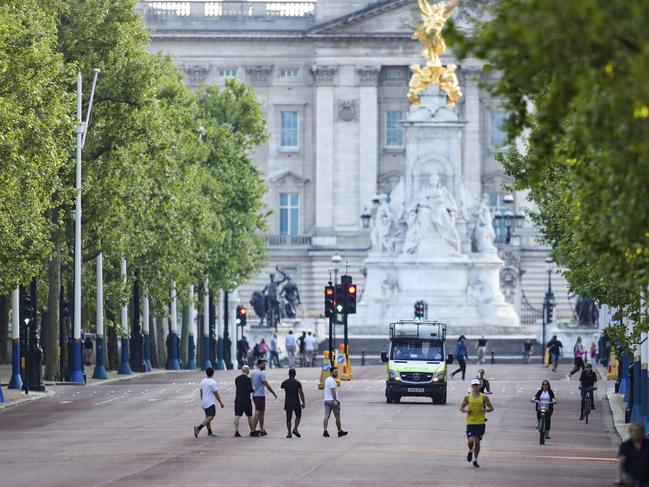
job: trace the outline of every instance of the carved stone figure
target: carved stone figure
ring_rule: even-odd
[[[275,281],[275,273],[269,273],[269,282],[264,288],[263,293],[265,297],[265,318],[266,326],[271,327],[276,326],[280,321],[280,311],[278,297],[278,285],[283,283],[285,281],[285,277],[280,281]],[[263,322],[260,316],[260,326]]]
[[[497,250],[494,244],[495,238],[496,237],[492,222],[493,218],[488,203],[488,195],[484,194],[480,204],[476,207],[475,214],[475,225],[473,237],[476,250],[480,253],[496,253]]]
[[[595,300],[582,296],[578,296],[575,310],[577,314],[579,326],[589,327],[596,326],[599,316],[599,311],[597,306]]]
[[[297,312],[297,307],[300,303],[299,291],[297,286],[290,276],[278,269],[277,269],[284,277],[284,282],[280,294],[284,301],[283,308],[285,316],[290,319],[295,319]]]
[[[442,184],[438,175],[434,174],[430,178],[430,182],[428,186],[420,190],[409,207],[407,216],[408,228],[404,244],[404,250],[409,253],[415,253],[422,241],[431,241],[442,242],[454,252],[460,251],[460,238],[455,223],[455,215],[458,206],[452,196]]]
[[[467,287],[466,294],[467,292],[467,302],[470,304],[482,304],[491,302],[494,296],[493,291],[488,283],[478,276],[471,279]]]
[[[381,253],[394,253],[394,242],[393,229],[394,217],[392,211],[385,195],[381,195],[379,206],[376,212],[374,222],[374,226],[371,233],[372,250]]]

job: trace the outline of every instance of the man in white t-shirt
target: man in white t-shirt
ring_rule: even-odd
[[[332,367],[330,371],[330,376],[325,380],[324,389],[324,400],[325,414],[323,422],[324,431],[322,436],[326,437],[330,436],[327,430],[327,427],[330,415],[333,410],[339,437],[346,436],[348,432],[342,430],[340,416],[340,405],[339,396],[337,392],[337,384],[336,379],[338,375],[338,371],[336,367]]]
[[[215,370],[211,367],[206,369],[206,373],[207,377],[202,380],[200,384],[200,395],[202,404],[205,414],[205,418],[201,424],[193,428],[195,437],[197,437],[203,426],[207,428],[207,437],[215,437],[211,429],[211,421],[214,419],[216,410],[216,400],[222,409],[224,406],[217,389],[217,382],[212,378]]]
[[[295,368],[295,354],[296,350],[297,342],[296,338],[292,330],[289,330],[288,334],[285,339],[285,348],[288,355],[289,368]]]
[[[313,367],[313,362],[314,354],[316,350],[316,341],[310,330],[305,338],[305,349],[306,361],[307,367]]]

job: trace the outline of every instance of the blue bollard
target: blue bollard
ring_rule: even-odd
[[[151,360],[150,359],[151,355],[150,342],[150,338],[149,334],[145,334],[144,337],[144,346],[143,348],[144,352],[145,372],[151,372],[152,370]]]
[[[73,356],[73,369],[69,381],[73,383],[85,383],[84,373],[81,368],[82,360],[82,344],[80,340],[75,339],[72,350]]]
[[[620,385],[618,391],[618,393],[625,396],[625,403],[628,399],[629,387],[628,373],[628,369],[630,365],[629,359],[627,354],[624,354],[621,358],[621,369],[620,367],[621,374]]]
[[[641,364],[639,360],[634,362],[633,372],[634,376],[633,393],[633,403],[631,417],[631,422],[639,422],[642,416],[641,409],[641,396],[642,392],[641,381]]]
[[[123,337],[121,340],[121,347],[122,345],[121,354],[121,362],[118,371],[119,375],[132,375],[132,370],[130,366],[129,359],[129,341],[128,337]]]
[[[204,336],[203,341],[203,352],[204,360],[202,366],[202,370],[205,370],[212,367],[212,364],[210,358],[210,337],[208,336]]]
[[[193,370],[197,369],[196,356],[196,349],[194,337],[191,333],[188,337],[188,358],[186,366],[186,370]]]
[[[2,391],[2,387],[0,385],[0,404],[5,402],[4,400],[4,396]]]
[[[180,366],[178,358],[178,337],[176,333],[170,332],[167,338],[167,345],[168,359],[166,369],[169,370],[180,370]]]
[[[217,341],[217,370],[224,370],[226,369],[225,365],[224,356],[224,342],[223,340],[220,336]]]
[[[19,339],[13,339],[12,342],[12,373],[10,381],[8,385],[8,389],[15,389],[19,390],[23,388],[23,383],[22,378],[20,374],[20,343]]]
[[[108,379],[108,375],[105,368],[104,353],[104,338],[98,336],[96,339],[96,362],[93,374],[93,379],[99,379],[103,380]]]

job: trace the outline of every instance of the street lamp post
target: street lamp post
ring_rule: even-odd
[[[543,309],[543,325],[542,332],[543,348],[547,342],[546,337],[546,327],[553,322],[553,309],[555,304],[554,295],[551,286],[551,277],[554,270],[554,261],[552,257],[548,256],[545,260],[547,273],[548,273],[548,289],[545,295]]]
[[[498,213],[493,216],[497,220],[504,220],[506,229],[505,242],[508,246],[511,242],[512,234],[512,229],[518,227],[524,218],[525,215],[514,213],[513,208],[514,202],[515,200],[513,194],[507,194],[502,198],[506,208],[502,213]]]

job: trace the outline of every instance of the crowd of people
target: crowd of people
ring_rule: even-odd
[[[277,394],[269,383],[266,370],[267,361],[261,357],[257,362],[257,366],[251,373],[249,365],[242,365],[240,374],[235,380],[234,419],[234,437],[242,437],[239,430],[241,417],[245,415],[250,429],[249,436],[254,437],[268,436],[265,428],[266,390],[277,399]],[[289,368],[288,377],[280,386],[285,392],[284,407],[286,418],[287,438],[300,437],[299,427],[302,416],[302,411],[306,406],[305,394],[301,384],[296,378],[297,373],[295,368]],[[199,386],[201,402],[205,417],[201,423],[192,429],[196,438],[205,427],[209,438],[215,436],[211,429],[211,423],[216,414],[216,404],[224,407],[218,390],[219,386],[213,378],[214,368],[207,368],[206,375]],[[340,396],[338,390],[338,369],[332,366],[324,383],[324,402],[323,437],[330,437],[328,426],[331,413],[334,414],[338,437],[346,436],[348,432],[342,429]]]
[[[268,343],[265,338],[261,338],[258,342],[251,346],[246,336],[242,336],[237,343],[237,364],[239,369],[245,364],[252,368],[258,359],[263,359],[267,360],[270,368],[274,366],[278,368],[282,368],[282,349],[280,345],[277,333],[273,333]],[[318,347],[318,343],[314,334],[310,331],[302,331],[301,336],[296,336],[292,330],[289,330],[287,335],[284,340],[284,348],[287,359],[287,364],[289,368],[302,367],[313,367]]]

